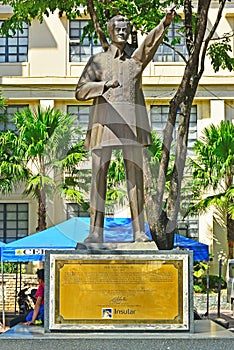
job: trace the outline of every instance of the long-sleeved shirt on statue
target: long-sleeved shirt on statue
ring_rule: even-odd
[[[116,148],[128,145],[142,145],[146,146],[152,143],[149,120],[145,105],[141,82],[143,70],[152,59],[159,45],[162,42],[165,32],[163,21],[148,34],[140,46],[133,53],[130,45],[126,44],[124,51],[120,54],[117,47],[111,44],[106,52],[99,53],[91,57],[87,63],[77,85],[76,94],[77,100],[86,100],[93,99],[93,105],[91,108],[89,124],[85,142],[86,149],[94,149],[109,146]],[[113,88],[105,89],[105,83],[111,80],[117,80],[119,84],[118,88]]]

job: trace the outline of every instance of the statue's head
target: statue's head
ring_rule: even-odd
[[[108,34],[110,38],[113,43],[117,43],[126,42],[128,38],[131,31],[131,27],[130,22],[128,19],[121,15],[117,15],[113,17],[112,17],[107,24],[107,28]]]

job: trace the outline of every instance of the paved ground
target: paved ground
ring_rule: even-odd
[[[19,324],[0,335],[0,339],[1,349],[8,350],[33,350],[39,350],[43,349],[52,350],[64,349],[75,350],[107,350],[136,350],[134,349],[142,350],[149,349],[160,350],[164,350],[168,349],[173,350],[208,350],[233,349],[234,334],[218,324],[208,319],[203,319],[194,321],[195,328],[193,333],[187,332],[157,332],[153,331],[145,332],[115,332],[114,330],[110,332],[98,332],[94,330],[87,332],[53,332],[45,333],[43,327],[37,326],[26,326]]]
[[[5,318],[6,326],[5,324],[5,329],[4,331],[2,323],[3,321],[2,312],[0,312],[0,333],[2,333],[9,329],[10,320],[15,317],[16,317],[16,314],[12,311],[13,312],[6,311],[5,314]],[[18,312],[17,315],[18,317]]]
[[[217,312],[218,311],[210,311],[208,318],[216,322],[224,327],[230,331],[234,332],[234,319],[233,312],[230,310],[222,310],[220,313],[220,317],[218,317]]]
[[[223,327],[234,333],[234,318],[233,314],[231,310],[221,310],[220,315],[220,317],[218,317],[217,312],[216,310],[211,310],[209,313],[208,317],[203,315],[203,313],[201,312],[199,312],[201,319],[209,319],[214,321]],[[0,333],[4,333],[5,331],[9,329],[9,320],[10,320],[12,316],[8,317],[7,316],[7,320],[5,329],[3,329],[1,322],[2,319],[0,319]]]

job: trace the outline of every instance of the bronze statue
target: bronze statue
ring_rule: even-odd
[[[90,115],[89,125],[85,141],[85,146],[92,151],[92,177],[90,203],[90,232],[86,242],[103,242],[103,231],[106,193],[106,180],[113,148],[122,148],[126,174],[128,194],[134,235],[134,241],[144,241],[149,239],[145,234],[144,217],[144,201],[142,156],[142,147],[152,144],[149,120],[145,105],[141,82],[142,71],[152,59],[157,49],[164,37],[165,31],[170,24],[174,16],[174,9],[171,9],[157,27],[150,32],[139,47],[134,51],[127,42],[130,32],[130,23],[128,19],[119,15],[114,17],[108,22],[107,27],[111,42],[107,51],[95,55],[90,58],[79,80],[76,91],[76,98],[81,101],[93,99],[93,104]]]

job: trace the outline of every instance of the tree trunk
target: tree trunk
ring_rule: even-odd
[[[189,127],[189,122],[192,103],[198,86],[199,81],[204,71],[204,62],[205,56],[202,47],[206,29],[208,12],[211,0],[199,1],[197,13],[197,28],[193,44],[188,47],[191,54],[188,61],[179,87],[174,97],[170,102],[168,121],[164,130],[164,134],[162,151],[162,155],[157,183],[156,193],[154,198],[155,202],[154,209],[151,217],[148,217],[148,221],[153,222],[150,226],[152,231],[151,234],[160,249],[173,249],[174,232],[177,224],[177,219],[180,207],[180,199],[181,185],[186,158],[187,150],[187,143]],[[166,181],[166,176],[168,169],[173,132],[175,125],[177,112],[179,108],[181,109],[180,122],[179,124],[175,163],[170,183],[170,190],[167,202],[166,212],[163,210],[163,205]],[[191,10],[190,1],[185,1],[186,6],[186,26],[191,18]],[[146,206],[152,205],[150,200],[147,200]],[[198,74],[199,63],[201,67]]]
[[[174,239],[174,233],[177,227],[177,221],[178,215],[180,208],[180,201],[181,195],[180,195],[185,164],[186,160],[189,126],[192,103],[195,94],[196,88],[192,91],[189,87],[185,93],[185,101],[180,104],[181,111],[180,116],[176,146],[176,153],[174,166],[170,182],[170,188],[167,203],[166,212],[167,210],[168,221],[166,229],[166,233],[170,238],[173,243]]]
[[[228,258],[230,259],[234,259],[234,221],[229,213],[228,215],[227,213],[227,231],[228,249],[229,249],[228,254]]]
[[[144,161],[143,165],[144,171],[144,175],[145,197],[146,209],[147,221],[149,225],[152,238],[155,243],[160,250],[164,249],[168,250],[173,248],[173,241],[171,241],[170,236],[166,234],[159,235],[158,233],[165,232],[165,227],[167,226],[168,220],[165,210],[162,210],[160,216],[156,218],[156,206],[157,200],[155,187],[156,185],[155,180],[152,175],[148,153],[145,147],[143,153]]]
[[[45,190],[43,189],[39,191],[38,200],[38,222],[37,231],[41,231],[46,229],[47,228],[46,219],[46,197]]]
[[[46,192],[45,187],[43,183],[42,177],[44,177],[45,175],[45,165],[44,158],[43,156],[39,156],[40,171],[42,175],[40,178],[40,186],[38,192],[38,225],[37,230],[40,231],[41,231],[47,228],[46,219]]]
[[[164,135],[162,153],[156,192],[151,199],[149,195],[146,199],[146,205],[148,216],[148,220],[151,230],[151,234],[159,249],[173,249],[174,237],[174,233],[177,223],[177,219],[180,206],[180,197],[181,185],[186,158],[188,133],[189,129],[189,122],[192,103],[196,89],[191,89],[188,83],[190,81],[192,73],[187,67],[181,84],[175,96],[170,103],[168,121],[164,131]],[[181,113],[177,139],[176,156],[173,171],[170,183],[170,189],[167,203],[166,212],[163,208],[163,204],[168,167],[170,155],[170,151],[172,140],[172,136],[176,120],[177,111],[180,107]],[[188,102],[187,103],[182,103],[183,100]],[[150,179],[150,175],[146,177]]]

